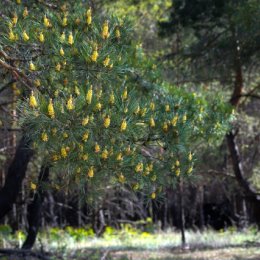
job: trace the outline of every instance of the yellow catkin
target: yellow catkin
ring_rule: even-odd
[[[101,158],[105,160],[109,158],[108,157],[109,153],[107,149],[105,149],[102,151]]]
[[[187,115],[185,113],[182,119],[183,123],[186,123],[187,117]]]
[[[87,174],[89,178],[93,178],[94,176],[94,166],[91,166],[90,169],[89,169]]]
[[[122,161],[123,159],[122,153],[120,151],[117,155],[116,160],[118,161]]]
[[[108,20],[106,20],[103,24],[102,29],[102,33],[101,34],[103,39],[107,39],[109,36],[109,31]]]
[[[107,128],[110,126],[111,121],[110,116],[106,116],[108,117],[105,117],[104,122],[104,127]]]
[[[168,126],[167,122],[164,122],[163,126],[163,130],[165,133],[168,132],[169,129]]]
[[[177,159],[175,163],[176,167],[179,167],[180,165],[179,159],[178,161]]]
[[[46,15],[44,15],[43,22],[45,27],[47,28],[51,27],[51,24],[49,20]]]
[[[155,104],[156,103],[152,102],[150,104],[150,108],[153,112],[155,109]]]
[[[67,22],[68,22],[67,16],[64,16],[62,20],[62,26],[65,27],[67,26]]]
[[[180,172],[180,168],[177,168],[175,172],[176,176],[179,176],[181,171]]]
[[[191,166],[190,166],[187,171],[187,174],[189,174],[193,171],[193,167]]]
[[[17,14],[13,14],[15,15],[12,17],[12,24],[15,26],[17,24],[18,18]]]
[[[55,66],[55,70],[58,72],[60,72],[61,68],[61,64],[59,63]]]
[[[103,62],[104,67],[107,67],[109,65],[110,59],[108,55]]]
[[[29,100],[29,106],[33,108],[36,108],[38,105],[35,97],[33,92],[32,90]]]
[[[45,38],[43,33],[41,31],[38,37],[39,40],[42,44],[45,40]]]
[[[178,115],[174,116],[171,122],[172,126],[174,126],[175,127],[178,121]]]
[[[149,124],[151,128],[155,127],[155,122],[153,117],[151,117],[150,120]]]
[[[16,40],[16,37],[12,30],[10,30],[9,33],[9,40],[14,41]]]
[[[115,103],[115,97],[113,93],[111,93],[109,99],[109,104],[112,105]]]
[[[93,52],[91,56],[91,60],[94,62],[97,62],[97,59],[99,55],[98,52],[97,47],[95,47]]]
[[[61,150],[61,154],[62,158],[66,158],[67,156],[67,151],[65,147],[62,147]]]
[[[95,107],[97,111],[101,111],[102,107],[102,105],[99,101],[96,105],[96,107]]]
[[[124,89],[122,96],[123,101],[124,100],[127,100],[128,94],[127,89],[128,88]]]
[[[86,126],[89,122],[89,116],[88,116],[84,118],[83,118],[82,122],[82,126]]]
[[[124,175],[121,173],[118,178],[118,181],[121,183],[125,183],[126,179]]]
[[[68,43],[71,45],[75,44],[74,43],[74,39],[71,31],[68,37]]]
[[[65,54],[63,48],[61,47],[59,52],[61,56],[65,56],[63,55]]]
[[[192,161],[192,157],[193,157],[191,152],[189,152],[188,159],[190,161]]]
[[[35,183],[31,182],[30,186],[32,190],[36,190],[37,189],[37,185]]]
[[[143,170],[143,164],[144,163],[140,162],[136,165],[135,170],[137,173],[144,171]]]
[[[93,9],[89,8],[86,13],[86,21],[87,25],[91,25],[92,21],[92,10]]]
[[[63,32],[60,37],[60,41],[63,43],[65,41],[66,37],[65,32]]]
[[[66,106],[68,110],[73,110],[75,107],[74,102],[71,94],[67,102]]]
[[[48,117],[49,115],[52,119],[55,118],[55,113],[53,104],[52,99],[49,100],[48,109]]]
[[[26,18],[27,17],[29,13],[27,7],[25,7],[23,13],[23,17]]]
[[[156,193],[154,192],[152,193],[151,194],[151,199],[155,199],[156,197]]]
[[[35,71],[36,69],[36,68],[32,61],[31,61],[29,65],[30,72],[31,71]]]
[[[88,131],[84,133],[82,137],[82,141],[85,142],[88,140],[89,136],[89,132]]]
[[[24,41],[28,41],[30,39],[27,33],[25,32],[27,31],[23,31],[23,32],[22,36]]]
[[[93,93],[93,89],[92,84],[87,92],[86,97],[87,104],[91,104]]]
[[[120,39],[121,35],[119,28],[117,27],[115,31],[115,35],[117,39]]]
[[[44,132],[41,134],[41,138],[43,142],[47,142],[48,140],[48,136],[46,132]]]
[[[100,147],[96,142],[94,149],[95,149],[95,153],[99,153],[100,151]]]
[[[165,107],[165,111],[168,112],[170,112],[170,105],[168,103]]]
[[[124,119],[121,124],[120,129],[121,132],[125,131],[127,127],[127,123],[125,119]]]

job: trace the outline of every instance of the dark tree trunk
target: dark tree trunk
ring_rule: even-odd
[[[28,216],[27,214],[29,228],[28,229],[27,237],[22,247],[22,249],[31,249],[35,243],[39,228],[41,218],[42,206],[43,201],[46,194],[46,192],[44,186],[48,181],[49,173],[49,167],[42,166],[41,169],[38,180],[38,186],[37,191],[34,195],[33,201],[28,206]]]
[[[4,217],[12,208],[12,206],[16,199],[20,191],[22,182],[25,176],[28,164],[33,154],[33,150],[29,148],[30,140],[23,136],[18,146],[13,160],[9,167],[6,178],[5,183],[3,187],[0,191],[0,219]]]
[[[179,204],[180,220],[181,236],[182,244],[182,248],[184,249],[186,248],[186,244],[185,229],[185,214],[184,210],[183,193],[183,181],[181,178],[179,181]]]

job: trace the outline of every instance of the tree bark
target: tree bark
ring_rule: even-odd
[[[38,187],[37,191],[34,195],[34,198],[31,204],[28,205],[28,215],[27,215],[29,227],[28,230],[27,237],[22,247],[22,249],[31,249],[35,243],[39,228],[40,224],[42,209],[42,205],[45,195],[47,194],[44,188],[44,184],[48,183],[49,177],[49,167],[43,166],[42,165],[38,180]]]
[[[28,164],[33,154],[33,150],[29,147],[30,143],[29,139],[23,136],[18,146],[13,160],[9,167],[6,178],[5,183],[3,187],[0,191],[0,219],[4,217],[12,208],[12,206],[16,199],[18,195],[21,188],[22,182],[25,176]]]

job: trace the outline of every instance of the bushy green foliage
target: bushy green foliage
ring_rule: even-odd
[[[108,185],[125,185],[134,190],[142,190],[154,199],[164,186],[174,185],[180,177],[190,178],[194,165],[194,157],[191,148],[200,138],[213,138],[224,133],[230,114],[230,109],[224,106],[220,99],[216,99],[213,104],[208,102],[205,97],[201,97],[176,89],[158,78],[160,73],[153,61],[147,59],[140,46],[135,43],[128,23],[113,17],[100,17],[92,13],[91,9],[79,2],[63,5],[53,10],[40,5],[13,5],[10,9],[10,17],[2,18],[1,48],[6,54],[5,63],[17,58],[17,66],[24,71],[15,71],[16,75],[27,88],[24,94],[30,97],[20,101],[20,122],[27,136],[33,141],[33,146],[43,155],[45,165],[53,168],[56,173],[52,177],[55,188],[60,189],[66,187],[98,192]]]

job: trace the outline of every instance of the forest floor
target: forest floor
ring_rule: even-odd
[[[69,260],[73,259],[78,260],[151,260],[260,260],[260,234],[257,228],[253,227],[242,230],[238,230],[232,227],[226,230],[215,231],[211,230],[199,231],[186,231],[186,237],[188,249],[182,250],[180,241],[181,239],[180,233],[174,230],[161,231],[151,227],[144,231],[127,225],[120,230],[116,230],[108,226],[103,235],[99,237],[94,235],[93,230],[80,228],[76,229],[69,227],[63,229],[53,228],[41,232],[39,236],[34,250],[40,252],[48,252],[51,260],[61,259],[65,260]],[[6,231],[1,233],[1,226],[0,229],[0,248],[13,248],[21,246],[22,242],[26,235],[21,231],[11,234]]]

